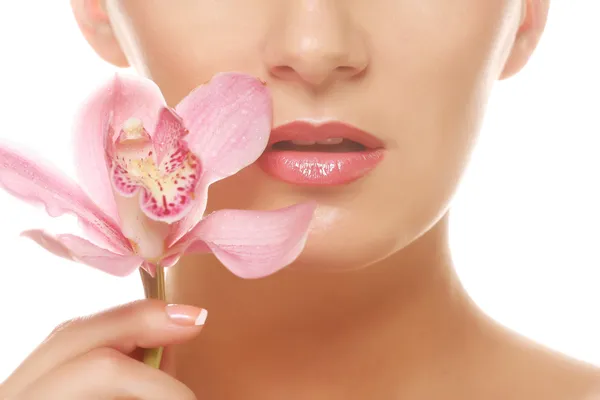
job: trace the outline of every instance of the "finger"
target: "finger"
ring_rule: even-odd
[[[206,311],[192,306],[170,305],[158,300],[142,300],[108,310],[92,316],[67,323],[51,334],[17,369],[5,382],[6,386],[17,389],[22,388],[63,363],[96,348],[110,347],[126,354],[138,347],[149,348],[181,343],[191,339],[199,333],[206,316]]]
[[[161,371],[145,365],[113,349],[107,348],[100,348],[71,360],[41,377],[14,398],[17,400],[69,400],[92,399],[101,400],[126,399],[161,400],[169,399],[186,400],[195,400],[196,398],[191,390],[180,382]]]
[[[160,370],[167,373],[172,376],[175,376],[175,355],[176,349],[172,346],[164,347],[161,359]],[[136,348],[133,352],[129,353],[129,357],[142,362],[145,355],[145,349],[141,348]]]

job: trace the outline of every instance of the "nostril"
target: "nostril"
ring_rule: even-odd
[[[367,68],[357,68],[353,66],[339,66],[336,70],[338,75],[347,79],[357,80],[362,78],[366,74]]]
[[[278,67],[273,67],[271,70],[273,75],[277,76],[281,78],[289,78],[296,74],[293,68],[289,66],[276,66]]]
[[[340,66],[336,68],[338,72],[345,73],[351,73],[355,72],[356,68],[349,66]]]

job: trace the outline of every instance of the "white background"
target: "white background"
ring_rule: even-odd
[[[600,183],[600,43],[600,3],[592,0],[554,0],[547,31],[530,65],[516,78],[497,84],[479,145],[455,201],[452,217],[452,245],[460,276],[476,302],[500,322],[552,348],[600,366],[600,194],[598,190]],[[0,6],[0,136],[29,145],[71,175],[73,170],[70,143],[70,125],[78,103],[115,70],[97,59],[78,32],[66,1],[1,1]],[[73,219],[50,220],[42,211],[16,201],[2,192],[0,196],[0,239],[2,255],[0,274],[0,380],[4,378],[58,322],[143,296],[137,273],[122,280],[49,255],[30,241],[17,237],[21,230],[42,226],[62,233],[75,226]]]

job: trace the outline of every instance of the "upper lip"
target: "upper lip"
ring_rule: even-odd
[[[318,123],[300,120],[296,120],[277,127],[272,130],[268,145],[269,147],[278,142],[295,140],[312,141],[324,140],[330,138],[342,138],[354,141],[369,149],[376,149],[384,147],[384,143],[373,135],[349,124],[338,121],[329,121]]]

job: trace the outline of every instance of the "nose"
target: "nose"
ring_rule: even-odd
[[[362,73],[367,67],[369,60],[365,39],[360,30],[352,21],[345,0],[284,0],[283,11],[275,22],[267,37],[266,54],[265,58],[270,74],[277,79],[300,82],[316,90],[337,81],[352,78]]]

